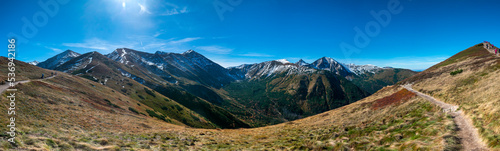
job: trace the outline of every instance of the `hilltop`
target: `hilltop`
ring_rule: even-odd
[[[500,88],[500,58],[486,49],[485,43],[481,43],[462,51],[442,62],[433,66],[426,70],[416,75],[401,82],[402,83],[413,83],[414,89],[432,96],[450,104],[458,105],[461,110],[469,117],[483,140],[483,143],[492,148],[500,149],[500,124],[498,120],[500,117],[500,101],[498,91]]]

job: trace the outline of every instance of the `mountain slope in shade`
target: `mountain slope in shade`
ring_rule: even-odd
[[[179,121],[188,126],[203,128],[214,128],[217,126],[208,120],[192,111],[179,104],[175,101],[141,84],[136,81],[144,81],[137,76],[133,76],[130,74],[124,74],[131,70],[127,67],[110,59],[103,55],[97,52],[91,52],[79,56],[57,67],[56,70],[67,72],[92,81],[96,82],[95,84],[103,85],[113,89],[117,92],[136,100],[142,104],[151,108],[155,111],[157,115],[167,117]],[[161,119],[171,123],[171,120],[165,119],[160,117]]]
[[[394,85],[398,82],[403,80],[416,74],[417,72],[407,69],[394,68],[386,67],[382,68],[374,65],[363,65],[347,64],[343,66],[348,67],[350,71],[357,74],[350,79],[352,82],[366,91],[372,94],[386,86]]]
[[[353,72],[357,75],[368,73],[374,73],[382,69],[384,69],[377,66],[369,64],[367,65],[363,65],[347,64],[342,64],[346,67],[352,72]]]
[[[163,81],[163,78],[136,64],[132,61],[121,63],[113,60],[97,52],[92,52],[80,56],[69,61],[55,69],[83,77],[97,82],[112,88],[126,95],[130,95],[133,98],[138,100],[165,115],[179,120],[187,125],[195,127],[208,128],[220,127],[221,128],[230,128],[249,127],[249,125],[243,122],[224,109],[214,105],[204,100],[184,91],[180,86]],[[180,107],[175,106],[184,106],[188,108]],[[128,56],[128,60],[133,57]],[[201,118],[204,122],[199,122]],[[169,98],[164,99],[165,95]],[[195,114],[190,117],[189,114]],[[129,51],[131,54],[135,54]]]
[[[159,51],[153,54],[120,47],[105,57],[99,54],[91,53],[72,59],[54,69],[78,75],[111,87],[116,90],[126,93],[128,87],[123,81],[113,82],[111,77],[106,75],[112,73],[135,81],[164,95],[206,118],[210,122],[218,126],[227,128],[248,127],[249,125],[238,119],[242,119],[254,126],[260,126],[283,122],[312,115],[348,104],[367,96],[366,92],[355,85],[359,83],[349,81],[345,78],[351,79],[357,75],[351,72],[348,68],[331,58],[323,57],[310,64],[302,60],[296,63],[291,63],[284,59],[270,61],[247,65],[243,65],[226,69],[196,52],[191,50],[181,53],[167,53]],[[108,65],[107,69],[97,72],[104,64]],[[252,87],[238,90],[239,85]],[[385,73],[383,77],[395,77]],[[260,106],[253,104],[258,99]],[[250,90],[255,90],[252,94],[246,93]],[[376,87],[377,90],[387,85]],[[101,57],[100,62],[94,60]],[[138,95],[135,99],[141,99]],[[285,100],[290,100],[289,104]],[[189,125],[194,123],[184,123]]]
[[[283,72],[285,72],[288,74],[300,74],[311,73],[317,70],[304,66],[302,66],[290,63],[290,62],[282,60],[272,60],[274,61],[269,61],[256,64],[247,64],[229,68],[229,72],[235,76],[235,77],[239,77],[241,79],[257,79],[270,77],[274,76]]]
[[[231,73],[245,79],[227,85],[224,89],[234,99],[247,107],[258,111],[275,119],[270,123],[279,123],[284,121],[297,119],[320,113],[329,110],[349,104],[367,96],[368,94],[343,77],[327,70],[320,70],[307,66],[303,66],[282,61],[269,61],[257,64],[245,65],[229,68]],[[265,125],[262,121],[255,121]]]
[[[167,53],[159,51],[153,54],[147,53],[125,48],[114,50],[111,54],[106,55],[111,59],[130,66],[140,66],[146,70],[174,83],[176,81],[174,77],[182,77],[211,87],[220,88],[221,86],[237,79],[229,74],[229,71],[221,66],[198,53],[192,50],[187,51],[183,53]]]
[[[228,70],[206,58],[202,55],[192,50],[181,53],[167,53],[159,51],[153,54],[147,53],[125,48],[120,48],[106,56],[125,66],[140,70],[139,72],[126,73],[139,79],[143,80],[141,83],[175,100],[181,104],[204,116],[217,125],[226,128],[231,128],[248,127],[250,126],[231,114],[237,112],[248,116],[248,111],[236,102],[232,101],[223,94],[223,92],[218,92],[217,88],[221,87],[238,78],[229,74]],[[187,95],[184,97],[175,97],[170,95]],[[232,110],[232,113],[226,110]]]
[[[338,75],[345,77],[351,76],[353,75],[349,70],[349,69],[344,66],[343,65],[332,58],[327,57],[323,57],[319,59],[310,64],[310,66],[316,69],[325,70],[331,71],[332,72]]]
[[[309,64],[310,63],[306,63],[304,60],[300,59],[299,61],[294,64],[296,64],[302,66],[308,66]]]
[[[356,85],[364,90],[369,93],[372,94],[386,86],[389,86],[395,84],[400,81],[412,76],[417,73],[411,70],[407,69],[403,69],[386,67],[382,68],[377,66],[371,65],[366,65],[344,64],[340,63],[331,58],[323,57],[310,64],[306,62],[301,59],[296,64],[302,66],[314,68],[320,70],[325,70],[332,71],[336,74],[344,77],[351,81]]]
[[[366,72],[363,74],[361,74],[352,78],[351,81],[358,86],[368,92],[372,94],[381,89],[384,87],[388,86],[393,85],[399,82],[416,74],[418,73],[416,72],[408,69],[392,68],[382,68],[382,69],[374,71],[375,72]]]
[[[79,56],[80,56],[80,54],[70,50],[67,50],[63,52],[42,62],[38,63],[37,66],[48,69],[54,69],[59,66],[70,60]]]
[[[273,78],[282,78],[282,74],[294,77],[299,75],[310,74],[319,70],[310,67],[297,65],[283,59],[271,61],[250,65],[245,65],[235,68],[226,69],[204,57],[203,55],[191,50],[181,54],[175,53],[170,53],[158,52],[152,54],[124,48],[116,50],[107,56],[112,59],[127,66],[140,67],[149,73],[160,76],[162,80],[176,82],[169,82],[180,87],[190,93],[203,98],[213,104],[224,108],[236,114],[240,118],[252,121],[247,115],[250,114],[261,117],[265,121],[258,121],[265,125],[269,124],[268,118],[272,118],[279,123],[280,121],[300,118],[304,116],[308,116],[347,104],[364,97],[367,94],[361,90],[347,81],[340,82],[335,75],[331,75],[319,77],[318,85],[311,84],[314,90],[307,92],[289,94],[280,90],[274,90],[267,92],[258,92],[262,95],[285,93],[281,96],[275,96],[268,98],[260,98],[263,105],[269,105],[269,99],[280,99],[281,103],[272,105],[274,109],[266,109],[250,107],[247,101],[238,101],[239,97],[234,97],[234,94],[239,92],[232,91],[228,93],[216,89],[226,86],[230,84],[236,85],[235,81],[246,81],[254,79],[266,79],[270,81],[259,81],[262,82],[271,82]],[[278,106],[287,106],[283,101],[295,95],[299,95],[310,96],[301,100],[294,100],[297,101],[315,100],[307,103],[311,104],[301,108],[299,104],[295,103],[289,110],[287,107],[282,108]],[[188,101],[180,101],[182,98],[173,99],[187,107],[196,111],[199,106],[194,106]],[[159,87],[152,85],[148,86],[168,96],[169,92],[164,90],[165,87]],[[287,112],[286,115],[281,115],[277,116],[269,110],[275,110],[278,112]],[[287,81],[288,84],[295,84],[297,81]],[[288,78],[282,80],[289,80],[295,78]],[[344,86],[348,87],[346,91]]]
[[[405,69],[381,68],[374,66],[367,68],[367,66],[361,66],[352,71],[346,66],[338,62],[331,58],[323,57],[310,64],[302,60],[294,64],[281,61],[270,61],[254,64],[247,64],[229,68],[231,74],[245,80],[240,80],[231,84],[223,89],[230,93],[228,94],[240,103],[248,107],[259,111],[271,117],[279,117],[274,121],[285,121],[312,115],[348,104],[360,99],[385,87],[396,83],[415,74],[415,72]]]

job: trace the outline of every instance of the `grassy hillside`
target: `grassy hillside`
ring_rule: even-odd
[[[16,66],[15,67],[16,69],[14,73],[16,74],[15,79],[17,81],[19,81],[31,79],[40,79],[43,73],[45,77],[46,77],[50,76],[54,71],[43,69],[23,62],[16,60],[14,62]],[[7,73],[9,73],[8,64],[9,60],[6,58],[2,56],[0,56],[0,65],[2,65],[2,68],[0,68],[0,73],[4,73],[0,75],[0,84],[2,84],[7,81]]]
[[[189,126],[201,128],[216,128],[216,125],[198,114],[188,109],[170,98],[163,95],[141,84],[135,80],[136,77],[126,77],[119,69],[123,70],[128,68],[118,63],[113,61],[97,52],[90,52],[92,53],[87,53],[71,60],[57,68],[55,70],[69,71],[74,75],[94,81],[93,85],[103,85],[113,89],[115,92],[120,93],[133,99],[138,101],[139,104],[145,105],[153,109],[144,113],[148,115],[156,117],[165,121],[170,122],[166,117],[169,117],[181,122]],[[75,68],[75,64],[82,64],[80,65]],[[64,85],[64,82],[59,84]]]
[[[482,43],[481,43],[467,49],[456,54],[442,62],[431,67],[429,70],[434,70],[439,68],[445,66],[459,62],[472,57],[487,57],[489,56],[489,52],[487,51],[483,51],[485,50]]]
[[[498,119],[500,119],[500,102],[498,90],[500,90],[500,58],[492,55],[487,50],[483,48],[482,44],[478,44],[463,51],[440,63],[402,82],[403,83],[414,83],[414,89],[440,99],[445,102],[452,104],[459,105],[461,110],[463,110],[468,117],[472,119],[474,124],[483,138],[483,142],[488,146],[495,149],[500,150],[500,124]]]
[[[99,138],[104,135],[111,139],[113,133],[119,133],[123,132],[132,133],[149,131],[147,129],[155,129],[169,127],[180,127],[172,124],[183,125],[185,124],[166,116],[163,121],[149,115],[147,110],[160,114],[159,112],[155,112],[153,108],[143,105],[138,101],[113,90],[109,88],[88,80],[63,73],[59,73],[55,78],[38,81],[34,81],[17,85],[16,114],[17,142],[15,146],[27,149],[34,148],[49,150],[58,148],[63,150],[72,149],[96,149],[89,146],[101,143],[107,141]],[[0,103],[1,111],[0,116],[7,117],[7,103]],[[6,140],[1,145],[3,149],[11,147]],[[2,93],[1,102],[8,102],[6,97],[7,93]],[[7,131],[7,127],[1,126],[0,131]],[[3,125],[7,125],[7,119],[0,122]],[[58,140],[64,138],[64,142]],[[6,138],[2,133],[1,137]],[[45,70],[37,67],[41,71]]]
[[[383,103],[385,97],[389,97],[395,93],[402,93],[399,88],[395,89],[387,89],[375,95],[349,105],[330,111],[303,119],[272,126],[240,131],[233,131],[234,135],[229,135],[235,140],[245,140],[243,141],[237,141],[226,146],[217,145],[207,145],[208,148],[215,149],[220,147],[230,149],[246,148],[259,149],[263,149],[269,147],[276,149],[295,150],[293,149],[310,150],[342,150],[346,149],[357,150],[382,150],[386,149],[403,150],[440,150],[446,148],[456,148],[456,144],[445,139],[454,140],[452,120],[448,118],[437,108],[423,100],[403,92],[403,96],[409,95],[411,96],[398,98],[400,100]],[[231,142],[227,140],[220,143]]]
[[[137,100],[161,113],[160,115],[150,114],[160,118],[167,116],[171,117],[190,126],[200,128],[230,128],[251,127],[224,109],[184,91],[179,85],[184,84],[183,80],[181,84],[172,84],[155,74],[146,74],[149,72],[142,70],[141,66],[129,65],[125,65],[110,59],[96,52],[87,53],[75,58],[60,66],[56,70],[72,72],[70,73],[96,82],[114,89],[114,90]]]
[[[384,89],[369,97],[346,106],[317,115],[299,120],[272,126],[248,129],[228,129],[224,130],[206,129],[195,129],[169,124],[157,119],[123,109],[127,106],[135,107],[138,112],[145,113],[148,107],[137,105],[134,99],[129,98],[109,88],[97,85],[93,86],[89,84],[87,80],[64,75],[50,80],[19,85],[21,96],[19,103],[20,111],[18,126],[19,133],[16,145],[18,149],[31,149],[66,150],[70,149],[93,150],[102,149],[113,150],[117,149],[134,150],[142,149],[151,150],[178,150],[214,150],[218,149],[231,150],[249,149],[256,150],[271,149],[290,150],[294,149],[309,150],[322,149],[339,150],[343,149],[370,150],[390,149],[399,150],[439,150],[460,147],[455,143],[454,130],[451,119],[447,117],[436,107],[406,91],[396,87]],[[82,83],[78,89],[56,83],[57,80],[66,83]],[[0,146],[4,149],[12,148],[10,144],[3,142]],[[0,114],[6,114],[4,104],[2,104]],[[118,107],[106,103],[105,98]],[[99,95],[101,92],[108,95]],[[2,97],[2,102],[7,101]]]

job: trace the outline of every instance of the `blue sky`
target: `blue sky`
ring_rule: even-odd
[[[118,48],[125,47],[148,52],[164,51],[169,52],[182,52],[193,49],[225,67],[285,58],[292,62],[302,59],[311,62],[323,56],[331,57],[341,62],[407,68],[418,70],[427,68],[447,58],[460,51],[485,40],[500,45],[500,20],[500,2],[493,0],[338,0],[150,0],[91,0],[87,1],[65,0],[39,0],[43,3],[57,4],[57,9],[52,5],[45,7],[36,1],[25,0],[6,1],[0,6],[1,18],[0,32],[6,39],[14,37],[18,40],[17,59],[24,61],[42,61],[67,49],[81,53],[96,51],[107,54]],[[371,13],[390,12],[390,22],[383,14],[381,23]],[[355,31],[356,26],[366,35],[364,40],[355,41],[361,34]],[[343,51],[342,44],[352,46],[347,51]],[[36,32],[28,28],[27,24],[32,24]]]

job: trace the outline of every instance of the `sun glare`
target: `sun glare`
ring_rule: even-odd
[[[126,3],[124,2],[122,2],[122,7],[125,8],[126,7]]]

